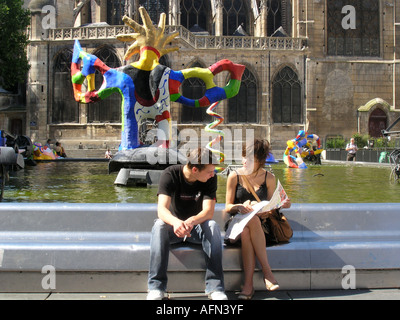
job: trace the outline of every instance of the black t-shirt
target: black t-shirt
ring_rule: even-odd
[[[202,209],[202,201],[205,199],[216,199],[217,181],[217,175],[216,175],[205,182],[196,181],[192,183],[187,182],[183,174],[183,169],[184,165],[172,165],[165,169],[160,178],[158,190],[158,194],[163,194],[171,197],[171,212],[177,217],[182,220],[184,220],[199,213]]]

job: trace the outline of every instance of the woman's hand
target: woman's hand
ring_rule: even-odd
[[[273,212],[273,210],[269,210],[271,211],[258,212],[257,215],[258,216],[262,219],[268,218]]]
[[[268,218],[272,213],[273,215],[274,210],[269,210],[271,211],[259,212],[257,214],[261,219]],[[291,206],[291,200],[288,198],[286,198],[282,203],[282,204],[281,208],[290,208]]]
[[[248,200],[243,203],[243,204],[236,205],[237,212],[241,214],[246,214],[252,212],[253,210],[250,200]]]
[[[288,198],[287,198],[283,201],[282,206],[282,208],[290,208],[291,206],[291,200]]]

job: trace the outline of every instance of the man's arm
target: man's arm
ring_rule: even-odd
[[[173,226],[174,232],[177,236],[182,238],[185,236],[190,236],[190,232],[192,228],[188,227],[185,222],[181,220],[172,214],[170,210],[169,210],[171,202],[171,197],[163,194],[159,194],[158,199],[158,206],[157,210],[159,219],[172,226]]]
[[[198,214],[188,218],[189,219],[185,220],[185,224],[191,229],[196,225],[200,224],[205,221],[207,220],[211,220],[213,218],[215,207],[216,200],[214,199],[204,199],[202,203],[202,207],[203,209]]]

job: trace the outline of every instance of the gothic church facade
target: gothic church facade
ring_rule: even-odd
[[[79,39],[85,51],[96,55],[110,67],[118,67],[131,62],[122,60],[128,45],[116,40],[116,35],[132,31],[122,23],[122,16],[127,15],[141,22],[138,10],[139,6],[145,6],[155,24],[163,11],[167,14],[168,32],[180,32],[173,44],[181,49],[162,58],[161,63],[175,70],[198,66],[207,67],[224,58],[246,66],[239,94],[235,98],[221,102],[216,111],[224,117],[224,123],[218,128],[237,133],[231,140],[245,139],[245,129],[253,129],[256,136],[268,139],[274,151],[285,149],[287,139],[293,139],[299,130],[307,130],[320,136],[323,141],[338,134],[348,140],[356,132],[377,137],[386,127],[400,116],[400,50],[395,45],[400,42],[400,6],[393,0],[165,0],[93,0],[81,1],[59,0],[25,0],[32,13],[28,54],[31,66],[27,82],[26,110],[20,114],[23,127],[20,133],[30,136],[33,141],[44,142],[49,138],[60,141],[69,149],[84,145],[89,148],[118,148],[121,125],[121,97],[116,94],[103,101],[88,106],[74,101],[70,77],[70,65],[74,40]],[[199,134],[206,124],[213,121],[203,108],[195,109],[174,102],[170,112],[178,130],[192,129]],[[185,97],[200,98],[204,92],[204,83],[198,79],[188,79],[180,87]],[[216,85],[222,86],[229,80],[227,74],[222,73],[215,78]],[[96,75],[96,87],[101,86],[101,75]]]

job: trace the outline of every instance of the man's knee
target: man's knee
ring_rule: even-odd
[[[168,236],[170,226],[160,219],[156,219],[152,228],[152,234],[153,236],[157,235],[164,236]]]
[[[166,228],[167,224],[162,220],[160,219],[156,219],[154,222],[153,228],[154,230]]]
[[[221,240],[221,233],[219,225],[213,220],[206,220],[201,226],[203,235],[203,239],[205,239],[213,245],[222,243]]]
[[[206,228],[211,231],[211,232],[213,235],[216,234],[220,235],[221,232],[218,223],[217,223],[213,220],[207,220],[202,224],[202,228]]]

